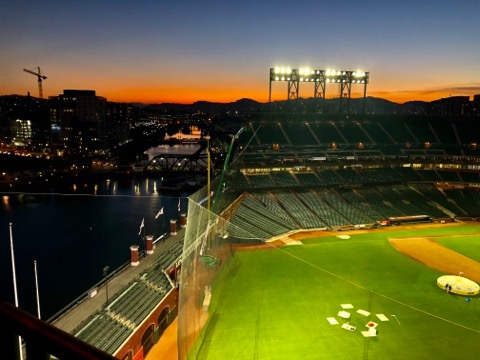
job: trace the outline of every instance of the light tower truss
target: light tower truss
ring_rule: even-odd
[[[363,85],[364,109],[365,112],[365,107],[366,89],[369,82],[369,73],[361,71],[344,71],[328,69],[326,70],[320,70],[305,68],[294,69],[287,67],[276,67],[270,69],[269,94],[269,104],[271,101],[272,83],[277,82],[287,82],[288,86],[288,93],[287,100],[293,100],[298,99],[299,93],[300,83],[314,83],[314,98],[325,98],[326,88],[332,84],[337,84],[339,91],[339,112],[350,112],[350,107],[351,91],[352,85]]]

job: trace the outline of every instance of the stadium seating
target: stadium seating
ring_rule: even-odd
[[[269,212],[279,218],[282,222],[288,226],[296,229],[299,225],[288,213],[279,203],[275,198],[268,193],[258,192],[253,192],[253,196],[263,203],[267,209],[267,211],[263,213]]]
[[[463,210],[450,199],[447,196],[444,191],[439,190],[434,184],[428,183],[423,184],[412,184],[411,187],[423,194],[429,201],[431,203],[438,207],[448,214],[453,217],[466,215],[466,212]]]
[[[294,176],[288,171],[271,171],[270,174],[271,177],[277,188],[278,187],[297,187],[299,184]]]
[[[305,190],[301,191],[297,191],[297,194],[307,206],[315,212],[329,228],[334,228],[340,226],[344,226],[350,223],[341,213],[333,208],[326,202],[313,190]]]
[[[318,192],[323,200],[327,203],[334,209],[340,213],[348,222],[343,225],[352,224],[356,225],[363,224],[370,224],[375,221],[363,212],[340,196],[335,190],[331,189],[319,189]]]
[[[315,173],[311,172],[298,172],[294,174],[294,175],[298,181],[300,187],[317,186],[321,185],[320,180],[316,175]]]
[[[301,201],[296,194],[289,191],[276,190],[271,193],[276,197],[281,204],[289,213],[293,217],[300,223],[302,228],[307,229],[322,228],[326,227],[326,224],[322,222],[320,218],[312,212],[310,208],[306,206]]]
[[[308,146],[316,146],[320,145],[316,139],[315,140],[314,134],[310,131],[308,123],[302,122],[299,123],[295,122],[289,122],[282,124],[282,126],[286,134],[287,133],[292,145],[297,147]]]
[[[444,191],[448,198],[450,199],[467,214],[471,216],[480,216],[480,200],[479,191],[475,190],[461,189],[449,189]]]
[[[276,187],[276,186],[270,174],[248,174],[250,175],[246,175],[246,177],[253,188],[259,189],[260,188],[271,189]]]
[[[91,318],[85,320],[85,326],[81,326],[74,333],[75,336],[112,355],[120,346],[132,333],[136,325],[143,321],[150,312],[156,307],[172,288],[170,281],[162,270],[166,269],[170,265],[180,257],[183,250],[183,241],[177,241],[171,245],[167,251],[160,256],[156,264],[119,294],[114,295],[109,306]]]
[[[480,137],[480,131],[470,122],[461,118],[444,119],[424,116],[413,119],[408,116],[392,117],[367,117],[352,119],[309,115],[279,116],[249,123],[255,137],[244,150],[243,162],[239,161],[241,173],[235,181],[234,188],[246,193],[232,217],[232,225],[240,227],[244,225],[248,234],[261,238],[298,228],[334,228],[377,223],[387,218],[422,215],[432,218],[457,217],[478,212],[474,204],[464,202],[466,191],[443,190],[438,184],[479,184],[480,180],[478,172],[462,172],[455,168],[436,167],[444,161],[473,161],[464,155],[480,153],[468,143]]]

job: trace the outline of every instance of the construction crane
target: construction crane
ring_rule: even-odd
[[[43,92],[42,85],[42,81],[47,78],[47,77],[41,74],[41,72],[40,67],[37,67],[37,72],[28,69],[24,69],[22,70],[33,75],[37,76],[38,82],[39,94],[39,98],[42,99],[43,99]]]

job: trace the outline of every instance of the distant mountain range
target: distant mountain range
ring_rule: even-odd
[[[455,96],[427,102],[423,101],[410,101],[402,104],[393,102],[382,98],[371,97],[361,98],[342,99],[336,98],[328,99],[301,98],[294,100],[275,101],[270,103],[263,103],[247,98],[240,99],[234,102],[225,103],[198,101],[191,104],[171,103],[148,104],[142,103],[129,103],[133,106],[159,113],[172,114],[201,113],[214,114],[242,114],[260,113],[270,111],[289,112],[301,114],[336,114],[340,113],[361,114],[365,113],[370,114],[445,114],[451,115],[470,114],[475,107],[468,105],[472,103],[469,96]],[[49,101],[32,97],[16,95],[5,95],[0,97],[0,112],[14,104],[18,105],[18,99],[24,100],[24,105],[33,102],[39,103]]]
[[[240,113],[242,114],[263,112],[272,109],[290,109],[302,112],[310,112],[312,108],[317,108],[317,112],[324,112],[333,113],[338,112],[339,103],[339,99],[298,99],[294,101],[283,100],[270,103],[263,103],[247,98],[243,98],[234,102],[222,103],[203,101],[198,101],[191,104],[168,103],[150,104],[133,103],[132,105],[150,109],[165,113],[190,113],[199,112],[216,114],[221,113]],[[384,113],[392,113],[397,112],[401,109],[403,105],[379,98],[367,97],[365,101],[366,110]],[[364,98],[350,99],[350,106],[352,111],[363,111]]]
[[[268,108],[268,103],[263,103],[250,99],[243,98],[234,102],[227,103],[223,103],[203,101],[198,101],[191,104],[167,103],[154,104],[132,103],[132,105],[152,109],[166,113],[178,112],[181,113],[192,113],[196,112],[211,113],[225,113],[229,112],[233,113],[238,112],[242,114],[252,112],[262,111]]]
[[[304,99],[277,101],[270,103],[263,103],[250,99],[245,98],[229,103],[220,103],[204,101],[200,101],[189,104],[164,103],[160,104],[144,104],[134,103],[133,105],[142,107],[165,113],[189,113],[200,112],[212,114],[225,113],[236,114],[255,113],[275,110],[282,111],[291,111],[297,113],[311,113],[338,114],[340,110],[345,113],[348,108],[352,114],[363,114],[364,112],[368,114],[417,114],[436,113],[441,109],[448,108],[450,113],[457,113],[456,107],[461,107],[469,102],[469,96],[464,97],[452,97],[429,102],[423,101],[410,101],[402,104],[393,102],[382,98],[373,97],[344,99],[340,100],[339,98],[329,99],[316,99],[312,98]]]

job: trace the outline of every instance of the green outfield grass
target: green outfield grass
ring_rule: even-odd
[[[435,236],[440,243],[480,262],[480,238],[466,235],[480,233],[479,224],[449,227],[402,229],[356,234],[346,241],[333,236],[304,240],[303,245],[284,247],[278,250],[242,251],[236,253],[234,270],[221,274],[212,287],[212,313],[204,330],[204,341],[197,359],[277,359],[444,359],[477,359],[480,351],[480,300],[474,297],[468,303],[464,297],[445,293],[436,284],[436,279],[443,273],[427,267],[395,250],[388,242],[388,237]],[[352,304],[350,324],[358,327],[352,332],[340,328],[345,320],[337,316],[342,304]],[[378,337],[365,338],[361,333],[369,320],[378,323]],[[374,314],[384,314],[390,320],[382,323]],[[326,317],[335,317],[340,325],[330,325]],[[358,308],[371,312],[370,317],[357,313]]]

